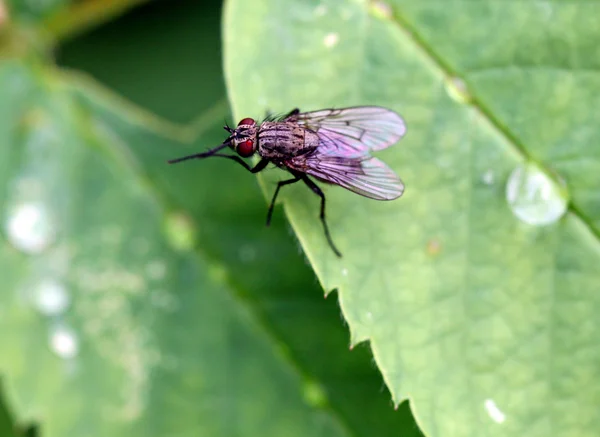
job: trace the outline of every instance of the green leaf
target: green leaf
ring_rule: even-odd
[[[223,266],[193,252],[174,247],[165,230],[166,223],[187,227],[179,212],[168,208],[126,145],[142,141],[150,150],[165,151],[182,144],[173,136],[180,132],[148,116],[146,125],[114,101],[104,104],[94,90],[54,70],[5,61],[0,66],[0,93],[1,185],[4,240],[0,247],[0,265],[3,273],[1,331],[10,334],[0,337],[0,371],[6,382],[6,394],[22,421],[37,420],[46,436],[81,435],[228,435],[348,435],[337,419],[313,400],[311,385],[297,370],[238,294]]]
[[[387,203],[364,199],[337,187],[326,187],[328,222],[344,258],[338,260],[327,245],[318,219],[318,199],[304,187],[292,186],[282,190],[286,212],[325,290],[336,289],[354,343],[369,340],[377,363],[396,403],[408,397],[422,429],[430,436],[467,436],[492,435],[594,436],[600,428],[600,371],[598,282],[600,199],[599,130],[596,123],[600,84],[596,70],[599,31],[596,2],[559,4],[470,2],[452,1],[445,5],[402,0],[390,5],[380,2],[330,0],[321,2],[265,1],[259,5],[233,0],[227,3],[224,24],[226,78],[236,118],[262,115],[263,111],[284,112],[296,107],[306,110],[335,106],[377,104],[397,110],[407,120],[408,134],[401,144],[376,154],[398,172],[407,186],[403,198]],[[519,220],[508,204],[505,191],[508,178],[522,162],[535,161],[539,178],[550,194],[539,207],[565,196],[557,187],[564,181],[572,201],[564,217],[545,226],[533,226]],[[262,179],[270,197],[274,179],[286,177],[281,172],[271,172]]]

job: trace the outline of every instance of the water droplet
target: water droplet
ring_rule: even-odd
[[[492,419],[493,420],[498,423],[503,423],[506,419],[505,415],[498,407],[492,399],[488,399],[484,401],[484,406],[487,412]]]
[[[55,241],[56,237],[57,231],[50,214],[43,204],[32,202],[30,203],[22,203],[10,208],[5,226],[8,238],[12,245],[26,253],[31,254],[37,254],[41,253],[45,250]]]
[[[371,312],[367,312],[366,314],[366,318],[368,321],[372,321],[373,319],[373,314]]]
[[[379,0],[375,0],[370,2],[370,12],[375,16],[382,19],[390,19],[393,15],[393,11],[391,7],[388,3]]]
[[[166,266],[164,262],[160,260],[153,260],[146,265],[146,273],[148,277],[152,280],[159,280],[163,279],[165,275],[167,270]]]
[[[481,178],[483,182],[487,185],[491,185],[494,183],[495,175],[494,177],[494,172],[490,169],[488,169],[482,176]]]
[[[339,41],[339,35],[336,33],[331,32],[333,33],[328,33],[324,38],[323,42],[324,44],[327,48],[331,48],[335,46]]]
[[[66,288],[62,283],[54,279],[46,278],[35,286],[33,292],[33,300],[36,307],[40,312],[48,316],[54,316],[59,315],[67,309],[70,303],[70,297]]]
[[[448,94],[453,100],[459,103],[464,104],[471,102],[471,96],[468,90],[465,82],[461,79],[457,77],[450,77],[445,80],[445,87]]]
[[[58,356],[64,359],[72,359],[78,354],[79,348],[79,342],[76,333],[70,328],[63,326],[58,326],[51,332],[50,341],[50,347]]]
[[[343,276],[347,276],[348,274],[348,270],[345,268],[343,268],[341,273],[342,273]]]
[[[533,225],[545,225],[553,223],[563,216],[567,209],[568,197],[566,190],[554,181],[534,164],[527,164],[516,168],[509,177],[506,188],[506,197],[510,207],[515,216],[524,222]]]

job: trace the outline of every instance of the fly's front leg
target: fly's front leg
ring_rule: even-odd
[[[334,243],[330,234],[326,220],[325,209],[326,201],[325,196],[321,189],[311,180],[310,180],[306,174],[299,174],[296,176],[303,180],[306,185],[316,194],[321,198],[320,219],[323,225],[326,238],[330,246],[336,255],[341,258],[342,256],[341,252],[337,249]]]
[[[258,173],[266,167],[270,161],[266,158],[262,158],[254,167],[251,167],[244,161],[238,156],[225,154],[216,153],[209,156],[221,157],[233,160],[233,161],[237,162],[244,167],[244,168],[252,173]]]
[[[275,203],[277,197],[280,189],[284,186],[287,185],[297,182],[301,179],[299,176],[296,176],[292,179],[285,180],[283,181],[279,181],[273,197],[270,205],[268,209],[267,219],[266,224],[266,226],[270,226],[270,224]]]

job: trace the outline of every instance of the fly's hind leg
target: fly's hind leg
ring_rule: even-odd
[[[297,174],[294,174],[300,179],[316,194],[321,198],[320,219],[323,225],[325,235],[328,242],[330,246],[336,255],[341,258],[342,256],[341,252],[337,249],[334,243],[330,234],[326,220],[325,208],[326,202],[325,196],[321,189],[311,180],[310,180],[306,174],[301,173]]]
[[[266,225],[267,226],[271,225],[270,224],[276,199],[281,188],[281,187],[297,182],[301,179],[298,175],[293,175],[296,176],[292,179],[285,180],[281,181],[279,181],[268,210]]]

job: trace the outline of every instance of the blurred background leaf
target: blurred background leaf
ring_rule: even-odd
[[[333,0],[306,2],[274,0],[253,4],[240,0],[230,0],[224,17],[225,71],[235,118],[260,115],[267,108],[277,113],[297,106],[303,110],[373,104],[393,108],[406,117],[409,133],[399,145],[377,154],[403,177],[407,191],[402,199],[388,203],[371,201],[335,187],[327,187],[329,225],[344,258],[338,260],[327,245],[318,218],[318,199],[300,183],[282,190],[286,212],[325,290],[338,289],[341,306],[355,343],[368,340],[395,402],[409,398],[424,433],[433,436],[506,436],[511,435],[594,436],[600,428],[600,394],[599,293],[600,156],[598,47],[600,3],[478,2],[450,1],[443,4],[413,0],[378,2]],[[268,197],[283,174],[275,170],[260,177]]]

